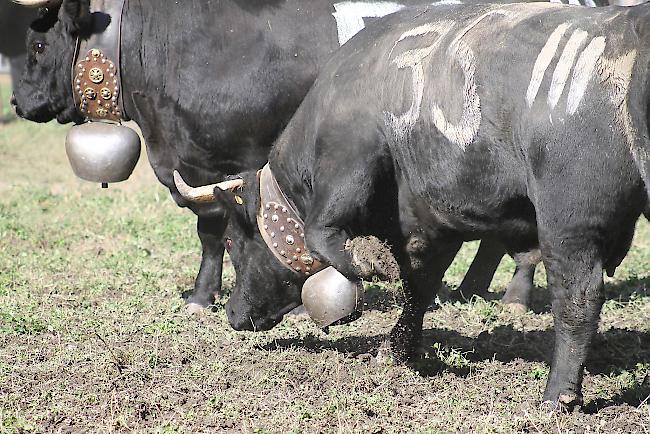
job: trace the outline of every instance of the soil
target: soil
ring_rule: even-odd
[[[381,280],[392,282],[397,281],[400,277],[400,268],[396,260],[391,251],[390,246],[386,243],[373,236],[368,236],[364,237],[357,237],[347,242],[345,248],[352,256],[352,263],[359,271],[362,277],[369,280],[376,276]]]

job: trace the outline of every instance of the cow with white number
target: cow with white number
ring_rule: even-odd
[[[351,246],[358,237],[373,235],[389,242],[405,283],[405,305],[391,336],[391,348],[397,357],[411,356],[421,338],[423,316],[441,282],[442,275],[465,240],[494,238],[515,253],[540,248],[551,289],[556,338],[552,365],[543,399],[567,408],[580,404],[582,375],[590,344],[596,331],[603,299],[603,269],[612,272],[627,253],[647,196],[650,143],[648,136],[648,66],[650,62],[650,6],[593,9],[539,3],[503,5],[443,6],[407,9],[365,29],[334,55],[277,142],[262,173],[242,172],[235,194],[215,188],[214,199],[229,205],[232,215],[226,235],[231,241],[237,282],[226,308],[231,325],[237,329],[267,330],[281,320],[283,311],[300,303],[301,288],[311,263],[310,273],[331,265],[351,281],[369,277],[383,269],[359,260]],[[283,230],[290,231],[299,216],[304,222],[305,253],[298,258],[287,257],[295,271],[278,260],[273,250],[296,242],[295,237],[279,230],[270,239],[267,222],[285,218],[285,208],[296,214]],[[278,210],[259,195],[273,184],[287,203]]]

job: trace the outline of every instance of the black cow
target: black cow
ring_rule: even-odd
[[[267,159],[269,149],[306,94],[320,68],[332,52],[364,26],[364,19],[386,15],[402,7],[399,3],[382,1],[284,0],[179,0],[172,2],[126,2],[123,20],[121,61],[126,113],[140,126],[146,142],[148,157],[155,173],[180,206],[188,206],[198,217],[197,231],[202,245],[202,262],[189,303],[194,308],[211,304],[221,285],[223,247],[221,238],[225,224],[223,207],[217,205],[192,205],[179,196],[173,184],[172,171],[177,170],[195,184],[222,180],[225,174],[261,166]],[[42,9],[27,38],[29,51],[26,74],[14,94],[18,115],[30,120],[44,123],[54,118],[63,123],[83,121],[73,102],[70,73],[76,36],[86,37],[91,18],[88,0],[64,0],[62,5]],[[424,0],[399,0],[406,4],[423,4]]]
[[[10,2],[0,2],[0,55],[6,56],[10,62],[12,84],[15,88],[22,74],[24,66],[26,52],[25,47],[25,36],[30,24],[35,19],[35,12]],[[0,103],[0,107],[4,102],[4,100]]]
[[[220,241],[225,221],[221,206],[190,205],[177,195],[171,176],[172,170],[179,170],[190,182],[203,183],[222,179],[224,175],[258,166],[266,160],[269,148],[299,104],[329,54],[363,27],[370,17],[378,17],[396,11],[404,4],[429,3],[424,0],[385,1],[277,0],[256,1],[232,0],[217,3],[194,0],[182,0],[162,8],[156,3],[127,3],[124,18],[122,57],[126,111],[143,131],[150,161],[158,179],[167,186],[179,206],[189,206],[198,217],[197,231],[202,245],[202,259],[194,290],[188,300],[191,310],[210,305],[220,288],[223,247]],[[27,119],[44,122],[56,117],[59,122],[83,122],[73,103],[70,81],[70,65],[76,35],[84,36],[90,17],[89,0],[64,0],[63,7],[50,7],[33,26],[26,45],[33,49],[41,41],[48,45],[43,53],[31,51],[25,79],[16,91],[17,112]],[[584,4],[595,5],[603,0],[586,0]],[[488,267],[478,264],[472,269]]]
[[[304,220],[304,236],[312,259],[334,267],[351,280],[370,277],[375,264],[353,261],[348,241],[372,234],[391,243],[405,283],[405,306],[391,336],[391,347],[398,356],[410,356],[420,339],[423,316],[441,282],[442,276],[464,240],[493,237],[513,252],[529,251],[539,246],[546,267],[555,321],[555,349],[544,400],[570,407],[580,403],[583,369],[603,301],[603,270],[612,271],[626,255],[647,196],[649,162],[647,73],[650,62],[650,7],[589,9],[539,3],[506,5],[436,6],[404,10],[361,32],[333,56],[270,153],[269,166],[283,194]],[[258,214],[272,212],[260,200],[257,173],[242,173],[243,187],[233,195],[215,188],[214,193],[233,213],[226,236],[230,238],[237,281],[226,310],[233,328],[263,330],[273,327],[289,307],[299,304],[304,273],[294,273],[277,260],[261,236]]]

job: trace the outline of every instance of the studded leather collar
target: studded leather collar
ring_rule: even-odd
[[[126,0],[90,0],[90,8],[93,15],[91,36],[87,39],[78,38],[75,55],[72,66],[72,82],[75,104],[80,112],[87,120],[120,122],[129,120],[124,110],[122,94],[120,61],[121,25],[124,6]]]
[[[307,277],[327,267],[313,258],[310,254],[305,244],[304,223],[301,217],[283,193],[271,171],[268,163],[258,173],[260,189],[260,208],[257,215],[257,224],[263,239],[276,258],[287,268],[297,273]]]

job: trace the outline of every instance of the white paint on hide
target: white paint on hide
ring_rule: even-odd
[[[463,98],[463,111],[459,121],[454,124],[450,123],[440,107],[435,102],[432,109],[433,113],[433,122],[440,131],[447,139],[456,144],[464,151],[473,140],[478,132],[481,122],[480,100],[475,81],[475,76],[476,70],[474,53],[470,47],[462,40],[458,40],[448,48],[447,54],[459,65],[463,72],[465,77],[463,90],[462,94]]]
[[[462,1],[458,0],[441,0],[430,4],[433,6],[446,5],[463,4]]]
[[[597,62],[604,51],[606,43],[606,37],[600,36],[593,39],[583,51],[579,57],[574,68],[570,87],[567,98],[567,113],[573,115],[576,111],[582,99],[596,67]]]
[[[514,19],[514,13],[501,9],[497,9],[495,10],[491,10],[484,13],[479,16],[473,21],[465,27],[460,31],[458,33],[452,42],[451,41],[450,47],[458,43],[458,41],[462,38],[471,30],[482,21],[486,18],[492,16],[496,15],[505,16],[513,16]]]
[[[398,11],[404,8],[404,5],[394,2],[365,2],[345,1],[347,2],[335,3],[333,6],[336,11],[332,14],[336,20],[338,32],[339,44],[342,45],[365,27],[363,17],[382,17]]]
[[[444,21],[422,25],[403,33],[398,40],[395,45],[405,39],[412,37],[423,36],[429,34],[436,34],[437,38],[429,46],[418,49],[409,50],[401,54],[394,59],[392,63],[396,64],[399,69],[411,68],[412,76],[412,101],[409,110],[398,116],[392,113],[386,113],[388,120],[389,127],[393,130],[398,141],[405,140],[408,136],[419,118],[424,94],[424,69],[422,63],[440,44],[441,40],[451,29],[455,24],[451,21]]]
[[[577,28],[572,34],[567,43],[559,59],[553,75],[551,84],[547,100],[552,111],[557,104],[562,94],[575,60],[578,51],[588,37],[587,32]]]
[[[569,23],[564,23],[560,25],[552,32],[543,48],[541,50],[535,62],[526,95],[526,102],[530,108],[535,100],[546,71],[555,55],[561,39],[570,25]]]
[[[648,180],[648,174],[645,169],[650,157],[647,150],[642,142],[637,142],[637,131],[633,124],[628,105],[629,89],[632,76],[632,72],[637,55],[636,48],[623,55],[615,59],[607,59],[601,57],[597,63],[597,72],[601,82],[615,109],[615,114],[614,119],[617,126],[622,129],[629,147],[631,153],[636,162],[644,181]]]

